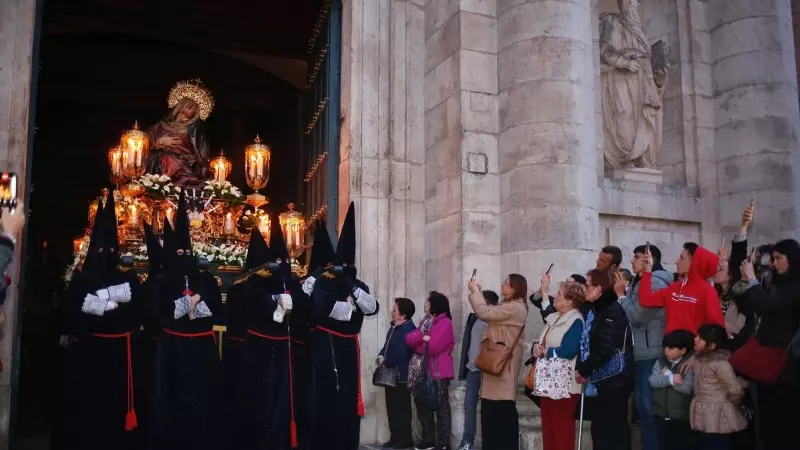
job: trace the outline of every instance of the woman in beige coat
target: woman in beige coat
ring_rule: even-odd
[[[482,375],[481,406],[481,419],[483,450],[516,450],[519,446],[519,432],[518,417],[516,406],[517,380],[522,361],[523,343],[520,336],[524,329],[527,313],[527,306],[525,302],[527,295],[527,283],[525,278],[518,274],[511,274],[505,280],[501,288],[502,302],[497,305],[488,305],[483,298],[480,284],[472,279],[469,283],[469,300],[477,317],[488,324],[487,330],[483,337],[482,346],[487,340],[496,343],[503,343],[509,347],[513,346],[512,357],[502,374],[497,376],[485,373]]]

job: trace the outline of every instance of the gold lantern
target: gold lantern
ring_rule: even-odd
[[[298,257],[304,253],[305,249],[304,240],[305,224],[305,220],[302,213],[294,210],[295,205],[291,203],[287,205],[289,210],[279,215],[280,226],[289,252],[292,272],[297,276],[304,276],[302,268],[297,260]]]
[[[268,184],[269,176],[271,152],[270,148],[262,143],[257,134],[253,144],[248,145],[245,150],[245,168],[246,182],[255,192],[247,197],[247,202],[256,208],[269,202],[268,199],[257,192]]]
[[[130,178],[137,178],[145,173],[145,167],[147,163],[147,155],[149,144],[149,138],[147,134],[139,128],[138,122],[135,122],[133,128],[124,133],[121,139],[120,145],[121,157],[121,167],[125,175]]]
[[[222,182],[226,181],[228,176],[230,175],[232,166],[230,161],[224,156],[224,152],[225,151],[221,150],[219,155],[210,162],[210,167],[214,175],[214,182]]]
[[[118,186],[124,183],[127,179],[122,167],[122,152],[119,146],[117,146],[110,149],[108,155],[111,177],[111,181]]]

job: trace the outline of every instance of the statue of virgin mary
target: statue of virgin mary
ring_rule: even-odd
[[[209,178],[208,159],[209,145],[204,132],[204,122],[214,108],[214,98],[199,79],[177,82],[170,91],[168,101],[169,110],[165,117],[148,130],[152,147],[148,159],[148,173],[168,175],[174,184],[181,187],[201,185],[203,181]]]

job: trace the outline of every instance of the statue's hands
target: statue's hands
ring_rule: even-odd
[[[176,137],[168,136],[160,136],[156,141],[157,147],[163,148],[166,147],[174,147],[180,145],[180,139]]]
[[[627,60],[622,63],[622,69],[635,73],[637,73],[639,69],[639,64],[634,60]]]

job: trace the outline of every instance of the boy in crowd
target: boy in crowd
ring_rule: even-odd
[[[683,377],[677,369],[678,364],[689,356],[693,348],[694,338],[694,333],[686,330],[675,330],[663,337],[664,356],[654,364],[649,380],[650,384],[653,389],[653,408],[661,450],[681,450],[694,447],[694,435],[690,425],[690,407],[692,396],[694,377],[693,371]]]

